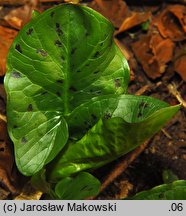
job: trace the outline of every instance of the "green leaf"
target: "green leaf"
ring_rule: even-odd
[[[71,114],[69,119],[70,125],[78,129],[78,121],[80,128],[83,121],[81,118],[82,114],[86,116],[85,118],[91,118],[92,113],[96,116],[95,112],[103,114],[102,118],[78,141],[72,141],[68,143],[67,148],[62,151],[49,167],[50,172],[49,177],[50,180],[55,181],[59,179],[73,174],[83,170],[95,169],[127,153],[135,148],[151,137],[153,135],[179,110],[179,106],[170,107],[165,103],[150,97],[140,96],[123,95],[119,96],[107,96],[91,99],[93,100],[83,105]],[[74,120],[77,113],[77,121]],[[107,112],[109,112],[109,117],[107,113]]]
[[[67,120],[69,127],[70,134],[70,138],[76,140],[80,138],[97,122],[100,118],[107,119],[111,117],[122,117],[125,121],[129,123],[142,121],[144,119],[154,112],[160,109],[168,106],[167,104],[159,100],[153,99],[154,98],[144,96],[138,97],[130,95],[123,95],[119,96],[113,95],[103,96],[95,97],[73,110],[73,112],[68,116]]]
[[[5,79],[5,86],[7,94],[7,107],[8,127],[9,133],[15,147],[15,153],[16,163],[20,171],[25,175],[32,175],[42,169],[44,165],[53,160],[58,153],[63,149],[68,139],[68,126],[66,120],[75,109],[93,98],[102,95],[109,95],[113,94],[118,95],[126,92],[129,78],[129,70],[127,62],[121,52],[116,46],[113,41],[113,33],[114,29],[110,22],[92,9],[78,5],[66,4],[50,9],[41,14],[36,16],[21,30],[11,46],[8,56],[7,63],[7,73]],[[85,125],[82,130],[86,129]]]
[[[138,193],[133,197],[132,197],[129,199],[136,200],[186,200],[186,181],[184,180],[179,180],[175,181],[173,183],[160,185],[153,188],[147,191],[143,191],[139,193]]]
[[[85,172],[81,172],[75,177],[67,177],[58,182],[55,188],[55,192],[58,198],[58,199],[69,200],[79,200],[87,198],[91,196],[95,196],[99,193],[100,183],[95,177],[90,174]]]

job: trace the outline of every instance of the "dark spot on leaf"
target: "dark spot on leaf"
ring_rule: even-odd
[[[81,70],[77,70],[78,73],[82,71]]]
[[[78,90],[73,86],[72,86],[68,89],[71,91],[76,92]]]
[[[146,102],[142,101],[139,105],[139,109],[143,108],[147,108],[148,106],[148,104]]]
[[[20,44],[16,44],[15,48],[18,52],[22,53],[22,50]]]
[[[99,46],[103,46],[104,42],[103,42],[99,44],[101,45]]]
[[[104,116],[105,119],[110,119],[111,117],[111,113],[106,113]]]
[[[21,76],[22,75],[18,72],[14,71],[12,73],[12,77],[15,78],[20,78]]]
[[[39,49],[35,51],[37,52],[35,53],[38,53],[44,57],[45,57],[49,54],[47,52],[41,49]]]
[[[27,143],[27,139],[24,137],[22,137],[21,141],[23,144]]]
[[[97,120],[97,116],[93,114],[91,114],[91,116],[95,122]]]
[[[98,70],[93,73],[96,74],[97,74],[101,71]]]
[[[88,31],[86,31],[85,36],[86,37],[90,36],[89,35]]]
[[[63,80],[57,80],[56,82],[60,84],[63,84]]]
[[[90,122],[86,121],[84,123],[86,126],[86,130],[88,130],[92,127],[91,126]]]
[[[29,104],[27,108],[28,113],[29,112],[33,111],[33,109],[32,104]]]
[[[86,64],[85,66],[87,67],[91,64]]]
[[[27,32],[26,33],[27,35],[31,35],[33,31],[33,28],[29,28]]]
[[[82,191],[86,190],[87,191],[91,191],[92,189],[91,189],[88,185],[84,186],[79,190]]]
[[[13,125],[14,130],[15,129],[19,127],[17,125]]]
[[[140,109],[137,116],[139,118],[141,118],[142,117],[142,113]]]
[[[100,55],[100,52],[98,50],[94,55],[93,57],[96,58]]]
[[[63,57],[62,55],[61,58],[64,62],[65,58],[64,55]]]
[[[96,90],[96,94],[99,94],[97,95],[101,94],[101,90],[97,91]]]
[[[117,88],[121,87],[121,80],[120,79],[115,79],[114,81],[116,89]]]
[[[93,89],[90,89],[91,94],[93,91]]]
[[[71,55],[73,55],[77,49],[78,48],[72,48],[71,53]]]
[[[63,33],[61,29],[60,28],[60,24],[58,23],[56,23],[56,31],[59,37],[60,36],[63,34]]]
[[[56,46],[61,47],[62,47],[62,43],[58,40],[57,39],[54,43]]]
[[[53,17],[55,13],[56,12],[51,12],[50,16]]]
[[[61,94],[58,90],[58,92],[56,92],[56,94],[59,98],[61,95]]]
[[[45,95],[49,92],[45,91],[41,93],[41,95]]]

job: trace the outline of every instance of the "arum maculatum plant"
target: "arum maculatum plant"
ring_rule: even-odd
[[[170,106],[166,103],[150,97],[127,95],[127,89],[129,78],[129,68],[126,60],[113,40],[114,29],[111,23],[101,15],[90,8],[79,5],[63,4],[50,9],[34,17],[28,24],[24,26],[15,39],[9,51],[7,62],[7,73],[5,79],[5,86],[7,94],[7,106],[8,128],[9,134],[14,144],[16,164],[21,173],[27,176],[32,176],[32,183],[48,194],[53,198],[60,199],[83,199],[98,193],[100,184],[98,180],[88,172],[104,165],[133,150],[157,132],[178,111],[179,106]]]

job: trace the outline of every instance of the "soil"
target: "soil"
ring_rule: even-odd
[[[163,183],[162,174],[164,170],[169,169],[180,179],[186,179],[186,108],[182,106],[180,110],[172,120],[158,133],[149,141],[147,146],[144,150],[113,182],[102,192],[95,199],[121,199],[127,196],[131,196],[140,191],[149,189]],[[161,74],[156,78],[150,77],[144,70],[143,66],[133,51],[132,44],[143,35],[147,33],[138,26],[135,26],[119,34],[116,37],[125,47],[129,54],[129,62],[132,72],[130,85],[128,90],[130,94],[136,94],[137,93],[158,98],[172,105],[179,104],[180,101],[176,95],[180,95],[183,100],[186,100],[186,85],[182,76],[175,72],[174,61],[170,60],[166,63],[166,67],[165,72]],[[12,172],[9,177],[14,185],[18,185],[15,190],[7,187],[0,178],[0,199],[12,199],[15,195],[19,193],[24,184],[26,179],[19,174],[14,164],[11,169]],[[165,7],[166,1],[153,1],[153,5],[148,5],[148,1],[144,1],[143,5],[139,5],[138,1],[126,1],[130,9],[134,11],[142,11],[146,7],[153,7],[149,10],[154,14],[161,13]],[[121,161],[120,159],[117,160],[97,170],[93,173],[102,181],[106,179],[109,174]],[[3,86],[3,74],[0,77],[0,114],[6,115],[6,98]],[[42,3],[39,6],[45,9],[58,3],[54,2]],[[175,84],[177,94],[172,94],[168,86],[171,82]],[[185,39],[175,43],[176,49],[185,44]],[[184,5],[183,1],[171,1],[177,4]],[[88,2],[90,4],[94,1],[82,1],[83,3]],[[5,140],[0,139],[0,143]],[[13,158],[13,150],[11,150],[12,156]],[[10,7],[17,8],[14,5]],[[14,29],[10,25],[9,28]],[[3,25],[8,25],[3,22]]]

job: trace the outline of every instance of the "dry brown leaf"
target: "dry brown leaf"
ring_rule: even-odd
[[[150,44],[149,46],[152,51],[152,52],[159,63],[160,65],[164,65],[165,64],[171,60],[173,56],[173,53],[175,45],[170,39],[164,39],[158,34],[153,34],[151,38]]]
[[[6,125],[6,123],[0,120],[0,185],[4,185],[4,189],[8,189],[11,193],[16,193],[16,190],[14,182],[15,175],[14,177],[13,174],[14,160],[12,155],[13,155],[12,151],[10,147],[10,141],[8,137]]]
[[[30,20],[32,16],[32,12],[36,7],[38,3],[38,0],[32,0],[27,4],[25,4],[25,5],[12,10],[4,17],[4,21],[5,19],[7,23],[14,28],[18,29],[19,30]]]
[[[126,17],[123,21],[118,31],[117,30],[117,34],[125,31],[129,29],[146,21],[150,19],[151,15],[151,12],[145,12],[141,13],[137,12],[132,12],[130,16]]]
[[[174,66],[176,72],[179,73],[179,74],[185,82],[186,80],[186,54],[180,57],[175,61]]]
[[[184,40],[186,37],[186,33],[185,35],[186,29],[186,7],[182,5],[169,5],[158,15],[155,18],[152,23],[153,25],[157,26],[158,29],[161,35],[165,38],[169,37],[171,40],[175,41]]]
[[[3,76],[5,74],[6,68],[6,58],[8,51],[9,48],[13,40],[17,34],[17,31],[9,29],[10,28],[7,28],[0,26],[0,60],[1,58],[0,63],[0,76]]]
[[[169,39],[164,39],[157,33],[153,33],[151,32],[147,35],[141,35],[139,40],[136,42],[132,43],[132,48],[135,55],[138,60],[141,64],[143,68],[146,73],[150,78],[155,79],[161,76],[161,74],[165,72],[166,66],[167,63],[172,59],[174,47],[174,43]]]
[[[126,16],[128,15],[129,11],[127,6],[125,2],[121,0],[97,0],[92,2],[90,3],[92,4],[88,5],[94,9],[99,12],[106,17],[112,22],[115,27],[119,28],[123,21]]]
[[[159,71],[159,67],[157,62],[155,61],[150,63],[153,57],[153,55],[149,47],[151,37],[149,36],[151,35],[142,35],[139,40],[133,43],[132,44],[132,49],[137,59],[141,64],[144,70],[147,74],[148,76],[152,78],[156,78],[159,76],[160,76],[158,72]]]

